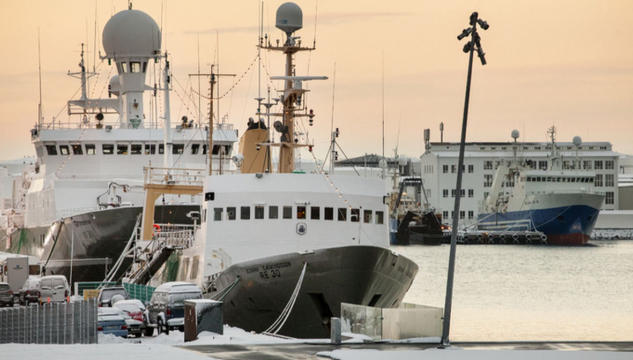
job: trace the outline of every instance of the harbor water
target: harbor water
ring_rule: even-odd
[[[610,240],[606,241],[592,241],[591,245],[579,247],[488,245],[461,245],[457,247],[451,331],[450,340],[456,341],[633,341],[633,240]],[[444,307],[450,245],[394,247],[394,250],[414,260],[420,267],[418,275],[406,297],[405,302]]]

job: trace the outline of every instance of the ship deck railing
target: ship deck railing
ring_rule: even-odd
[[[202,186],[207,175],[207,171],[202,169],[192,169],[170,168],[144,167],[144,185],[164,185],[187,186]]]
[[[155,231],[149,246],[152,252],[164,248],[188,248],[192,246],[195,238],[195,232],[201,227],[198,225],[170,224],[156,224]],[[139,233],[137,238],[140,239],[140,233]]]
[[[532,191],[528,191],[527,190],[526,195],[530,195],[553,194],[584,194],[601,195],[605,195],[605,192],[601,192],[590,189],[569,190],[567,189],[556,189],[554,190]]]
[[[54,121],[46,123],[38,124],[34,127],[38,132],[44,130],[57,130],[96,129],[109,130],[122,128],[120,121],[103,121],[99,122],[92,120],[87,122],[81,121]],[[219,124],[213,123],[214,130],[233,130],[233,124],[229,123],[221,123]],[[143,129],[162,129],[163,127],[159,124],[147,121],[143,123]],[[177,123],[173,126],[173,129],[196,129],[199,128],[195,126],[189,127],[183,127],[181,124]],[[128,129],[134,129],[131,125]]]

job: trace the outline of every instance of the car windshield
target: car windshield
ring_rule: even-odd
[[[104,289],[102,292],[102,300],[111,299],[113,296],[118,294],[124,296],[122,297],[127,297],[127,294],[125,290],[123,289]]]
[[[171,294],[169,297],[169,302],[171,306],[184,306],[184,301],[190,299],[201,299],[202,297],[201,293],[199,292],[192,292],[190,293],[183,293]]]

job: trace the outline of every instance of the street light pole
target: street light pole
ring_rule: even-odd
[[[472,40],[464,46],[463,51],[469,54],[469,61],[465,100],[458,164],[456,187],[456,194],[453,215],[453,220],[447,282],[446,298],[445,303],[443,329],[441,344],[442,347],[450,347],[450,342],[449,338],[453,288],[456,248],[456,243],[460,214],[460,205],[462,185],[463,169],[465,146],[468,113],[471,81],[474,50],[477,50],[478,54],[483,65],[486,65],[485,55],[480,43],[480,38],[477,32],[477,23],[482,29],[487,30],[489,26],[486,22],[478,18],[478,12],[473,12],[470,17],[470,28],[464,30],[457,38],[460,40],[470,35]]]
[[[71,248],[70,269],[70,284],[72,290],[73,284],[73,269],[74,249],[74,233],[75,227],[74,222],[72,217],[70,218],[71,226]]]

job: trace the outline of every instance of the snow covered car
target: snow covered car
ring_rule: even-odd
[[[142,332],[146,332],[146,336],[153,336],[153,328],[149,327],[146,327],[147,322],[144,314],[145,308],[140,300],[132,299],[130,300],[123,300],[119,301],[114,304],[113,309],[119,309],[133,320],[140,324],[133,323],[126,320],[128,323],[128,327],[129,333],[140,337]],[[150,329],[150,333],[147,335],[147,329]]]
[[[114,311],[107,311],[108,309],[103,308],[99,308],[98,313],[98,321],[97,328],[98,332],[105,334],[113,334],[113,335],[126,338],[128,335],[128,326],[125,320],[118,312]]]
[[[37,277],[29,277],[19,291],[19,301],[20,305],[28,306],[31,304],[40,304],[40,286],[41,278]]]
[[[156,327],[159,334],[164,331],[167,335],[171,329],[178,329],[184,332],[184,301],[190,299],[201,299],[202,295],[201,290],[194,284],[183,282],[168,282],[157,287],[153,294],[148,307],[149,319],[147,326],[152,327]]]
[[[112,307],[111,300],[115,295],[121,295],[125,299],[129,299],[127,292],[124,287],[120,286],[116,287],[112,287],[102,288],[99,293],[98,300],[98,307]]]
[[[10,288],[10,285],[7,283],[2,282],[1,284],[0,282],[0,307],[9,306],[13,307],[14,303],[14,297],[13,292]]]

